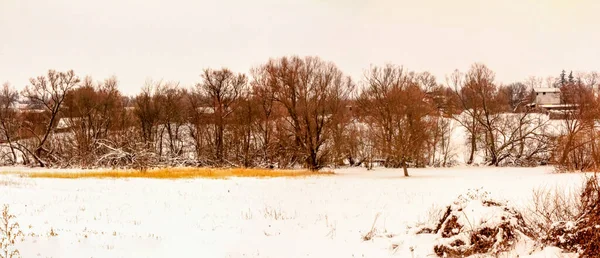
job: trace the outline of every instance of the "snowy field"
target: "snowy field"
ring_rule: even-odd
[[[520,168],[467,167],[442,169],[410,169],[411,178],[402,177],[402,170],[379,169],[370,172],[360,168],[336,170],[339,175],[325,177],[258,179],[251,178],[174,180],[134,179],[121,180],[105,179],[39,179],[23,178],[13,175],[0,175],[0,204],[9,204],[26,238],[16,244],[23,257],[304,257],[434,257],[430,240],[407,235],[407,226],[427,220],[427,215],[433,208],[447,205],[468,189],[483,188],[495,197],[508,200],[509,204],[519,207],[529,204],[533,188],[549,186],[577,187],[583,179],[583,174],[552,174],[552,167]],[[379,233],[396,235],[392,238],[378,237],[366,242],[361,239],[371,228],[377,216],[375,227]],[[562,257],[551,250],[547,250],[534,257]],[[398,245],[397,251],[392,250],[392,245]]]

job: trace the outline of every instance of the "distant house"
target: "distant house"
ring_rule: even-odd
[[[558,110],[568,110],[573,109],[576,105],[563,102],[563,98],[561,96],[561,92],[560,88],[551,88],[545,87],[547,88],[534,88],[535,98],[535,102],[529,105],[532,107],[536,107],[541,109],[545,111]]]
[[[535,103],[537,106],[550,105],[557,105],[561,104],[561,92],[559,88],[534,88],[535,96]]]

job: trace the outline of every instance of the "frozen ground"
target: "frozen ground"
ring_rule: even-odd
[[[529,168],[486,168],[469,167],[446,169],[411,169],[411,178],[403,178],[401,170],[377,169],[373,172],[362,169],[345,169],[336,171],[339,176],[291,179],[287,178],[265,179],[239,178],[224,180],[201,179],[189,180],[162,180],[140,179],[116,180],[81,179],[32,179],[0,174],[0,204],[9,204],[26,236],[17,246],[23,257],[290,257],[432,257],[431,240],[407,235],[407,226],[426,219],[428,211],[437,206],[444,206],[469,189],[482,187],[496,197],[508,200],[512,205],[521,206],[527,204],[535,187],[560,185],[577,186],[584,176],[580,174],[551,174],[551,167]],[[370,241],[362,241],[361,236],[370,230],[376,215],[380,214],[374,227],[381,233],[396,234],[395,238],[376,238]],[[559,257],[556,250],[548,249],[535,257]],[[392,244],[400,245],[396,253],[391,250]]]

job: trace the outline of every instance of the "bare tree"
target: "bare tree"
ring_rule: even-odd
[[[29,124],[27,127],[36,140],[34,145],[24,149],[35,159],[39,166],[43,167],[47,166],[53,150],[50,138],[52,137],[57,123],[63,102],[68,94],[77,86],[80,81],[72,70],[65,72],[58,72],[54,70],[49,70],[46,76],[40,76],[36,78],[31,78],[30,83],[23,92],[23,96],[28,99],[31,105],[42,108],[44,112],[45,116],[43,121],[44,125],[44,131],[40,134],[33,130],[35,125]]]
[[[21,122],[18,116],[17,108],[18,100],[18,91],[10,87],[9,83],[5,83],[0,90],[0,140],[5,140],[10,150],[11,158],[9,158],[10,163],[15,164],[17,161],[17,147],[14,140],[18,140],[17,135]]]
[[[471,97],[471,108],[479,110],[480,114],[472,117],[482,126],[484,133],[484,143],[488,156],[488,163],[497,165],[499,161],[498,144],[495,132],[495,126],[501,119],[502,113],[507,111],[505,99],[502,99],[503,96],[497,93],[497,87],[494,83],[495,73],[482,64],[474,64],[466,75],[464,89]]]
[[[518,83],[513,83],[505,86],[501,86],[499,89],[500,94],[504,95],[508,101],[508,105],[510,109],[510,112],[522,112],[527,110],[527,104],[533,103],[535,99],[534,100],[535,95],[534,94],[533,89],[527,87],[527,85],[523,83],[517,82]]]
[[[187,94],[186,89],[181,89],[177,83],[166,83],[161,86],[156,95],[156,99],[157,105],[160,110],[159,133],[159,154],[162,158],[164,139],[163,134],[167,135],[166,144],[168,148],[168,153],[167,157],[169,160],[179,158],[183,153],[183,146],[184,148],[182,130],[187,114],[186,102],[184,100]]]
[[[451,136],[453,129],[452,120],[443,116],[432,116],[431,126],[431,137],[429,137],[428,161],[428,165],[438,166],[445,167],[452,164],[454,156],[453,154],[453,150],[451,147]]]
[[[134,113],[140,126],[140,130],[143,142],[150,149],[154,148],[155,139],[158,133],[157,129],[160,119],[160,114],[161,110],[159,101],[157,101],[157,93],[161,87],[161,82],[157,83],[147,82],[141,93],[136,96],[135,99]]]
[[[281,108],[276,105],[274,93],[273,89],[268,85],[269,75],[265,67],[258,67],[251,70],[252,76],[252,80],[251,84],[253,104],[257,106],[257,121],[256,119],[258,133],[257,138],[260,143],[260,149],[261,163],[269,167],[274,166],[275,152],[277,145],[275,137],[275,121],[281,117]]]
[[[405,176],[409,176],[407,168],[409,162],[417,164],[423,159],[429,134],[425,128],[431,128],[427,116],[433,114],[432,103],[419,85],[414,73],[408,73],[401,67],[389,65],[382,68],[374,66],[367,75],[367,87],[361,94],[358,102],[363,114],[364,119],[373,129],[377,136],[377,145],[381,148],[386,160],[386,166],[399,167],[403,168]]]
[[[557,146],[554,154],[556,163],[566,170],[585,170],[597,166],[597,162],[594,156],[597,156],[594,141],[596,132],[595,125],[595,120],[598,116],[598,102],[593,93],[591,88],[581,84],[567,84],[561,88],[562,102],[573,107],[570,109],[560,111],[562,122],[561,132],[557,140]]]
[[[73,139],[69,144],[74,149],[74,153],[63,153],[69,156],[64,158],[75,162],[79,162],[81,166],[89,166],[96,162],[99,149],[99,141],[109,141],[112,135],[112,131],[123,128],[118,127],[119,117],[124,111],[121,94],[118,89],[118,80],[114,77],[109,78],[101,82],[94,83],[91,77],[86,77],[82,82],[80,87],[70,92],[65,99],[62,114],[62,121]],[[119,147],[112,144],[111,147]]]
[[[328,128],[328,132],[330,140],[328,143],[330,150],[330,158],[327,162],[331,163],[335,167],[344,165],[346,161],[351,165],[354,165],[355,161],[352,152],[352,147],[358,139],[350,135],[355,132],[352,121],[351,101],[347,100],[342,103],[343,106],[336,116],[331,118],[336,120],[332,122],[332,126]]]
[[[530,161],[547,150],[547,137],[543,137],[542,133],[546,124],[546,119],[530,113],[526,106],[533,98],[532,94],[527,90],[525,85],[515,84],[499,89],[494,82],[494,73],[484,65],[475,63],[461,81],[456,73],[453,78],[456,94],[464,111],[464,116],[456,118],[467,130],[470,135],[471,150],[469,162],[473,162],[473,157],[478,141],[481,141],[481,146],[485,152],[486,164],[497,166],[510,157],[516,162]],[[534,149],[525,150],[526,144],[530,144]],[[482,138],[476,138],[479,134]]]
[[[481,127],[478,122],[478,117],[482,114],[480,107],[475,104],[474,97],[474,93],[470,90],[464,88],[465,83],[465,75],[457,70],[455,70],[453,74],[447,79],[449,88],[453,88],[456,98],[456,106],[463,112],[459,114],[451,113],[452,117],[466,129],[468,134],[469,157],[466,163],[471,165],[474,161],[474,157],[477,150],[477,146],[478,138],[481,132]]]
[[[244,91],[240,97],[234,109],[232,120],[233,120],[231,128],[232,134],[232,138],[227,147],[235,152],[235,161],[237,165],[244,167],[250,167],[256,165],[256,158],[258,150],[258,143],[255,139],[257,138],[258,132],[257,128],[259,124],[258,120],[259,116],[260,105],[257,103],[256,98],[252,98],[250,91]]]
[[[204,105],[205,99],[197,89],[190,92],[187,97],[187,104],[188,112],[187,122],[188,128],[194,149],[194,152],[198,165],[211,165],[215,162],[209,162],[207,157],[212,148],[210,148],[211,144],[212,136],[210,132],[210,123],[209,119],[212,113]]]
[[[265,86],[270,88],[273,93],[274,100],[285,109],[285,127],[294,140],[294,146],[299,150],[298,154],[308,169],[315,170],[321,168],[328,157],[328,150],[323,147],[329,139],[328,132],[336,119],[344,107],[344,101],[348,99],[353,88],[353,84],[349,77],[345,77],[341,71],[332,63],[325,62],[316,57],[308,57],[302,58],[294,56],[270,60],[261,70],[267,78]]]
[[[247,85],[248,79],[244,74],[236,74],[225,68],[220,70],[205,69],[202,75],[203,82],[195,85],[203,98],[205,107],[211,109],[210,122],[214,128],[214,135],[213,139],[214,145],[214,159],[217,165],[223,165],[225,160],[224,146],[226,125],[242,93]]]

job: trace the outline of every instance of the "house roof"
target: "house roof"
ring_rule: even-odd
[[[537,92],[552,92],[559,93],[560,91],[560,89],[558,88],[549,88],[546,87],[542,88],[534,88],[534,91]]]

